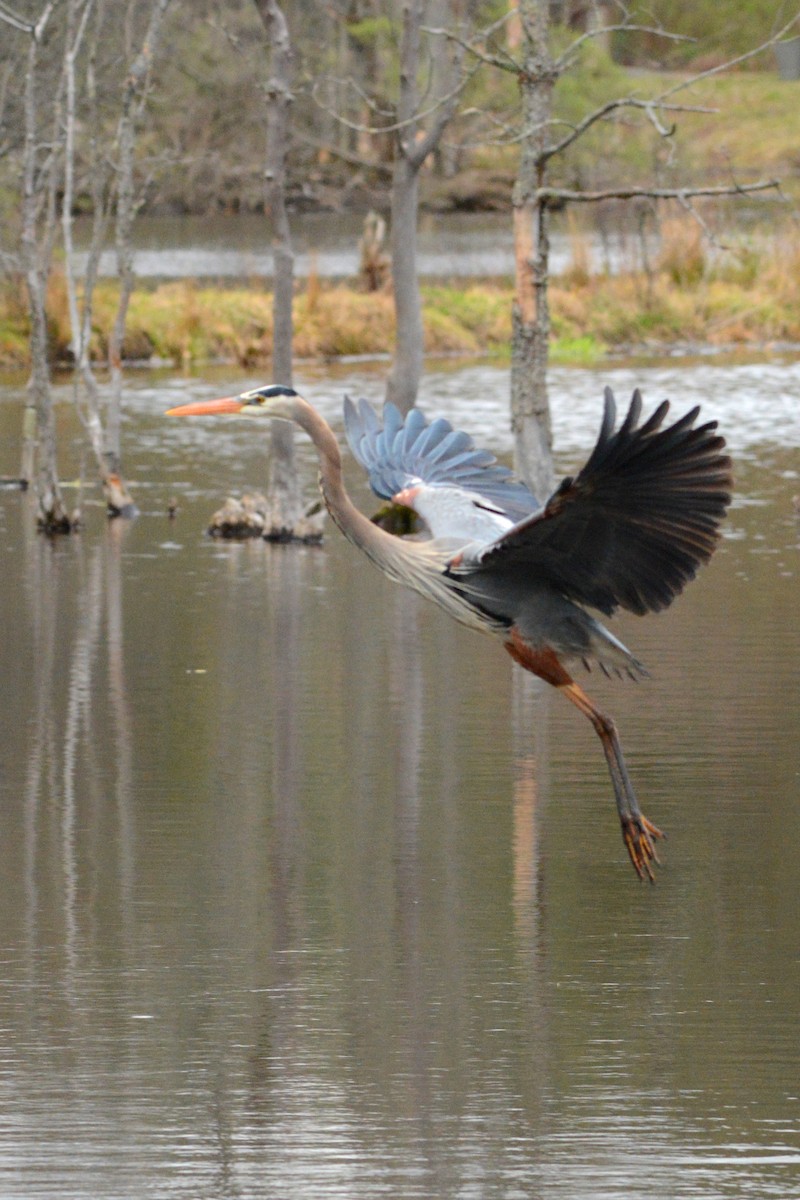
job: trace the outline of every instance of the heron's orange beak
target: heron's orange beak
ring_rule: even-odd
[[[240,397],[228,397],[214,400],[193,402],[174,407],[167,411],[165,415],[180,416],[197,416],[227,414],[239,414],[245,406]]]

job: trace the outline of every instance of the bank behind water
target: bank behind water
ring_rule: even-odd
[[[725,347],[800,344],[800,237],[784,233],[768,241],[742,240],[726,252],[710,254],[697,226],[687,220],[664,228],[652,267],[613,273],[594,270],[590,249],[576,236],[569,264],[552,282],[550,292],[555,360],[588,364],[609,351],[669,348],[686,344]],[[213,285],[180,279],[137,290],[131,301],[124,352],[126,360],[189,364],[223,361],[249,366],[270,360],[272,333],[272,297],[259,280]],[[367,294],[353,283],[324,281],[313,273],[299,285],[295,301],[295,354],[299,359],[316,360],[390,353],[394,338],[394,313],[390,288]],[[514,290],[509,279],[422,284],[426,351],[433,355],[508,355]],[[25,368],[28,360],[28,318],[21,286],[10,280],[0,295],[0,368]],[[64,276],[56,273],[51,280],[48,303],[52,362],[69,364],[69,327]],[[97,287],[94,304],[92,356],[103,362],[116,309],[117,285],[105,279]]]

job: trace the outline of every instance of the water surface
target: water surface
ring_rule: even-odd
[[[800,491],[800,367],[794,362],[553,372],[554,417],[561,467],[572,470],[589,449],[599,421],[602,385],[703,405],[730,437],[737,464],[737,497],[719,554],[667,614],[612,622],[654,675],[639,686],[589,678],[586,685],[616,717],[645,812],[669,832],[656,887],[637,883],[622,846],[602,753],[589,725],[494,646],[383,580],[333,529],[321,549],[219,544],[202,536],[206,519],[225,493],[262,484],[265,437],[255,423],[164,421],[166,406],[252,382],[250,377],[131,376],[125,452],[143,516],[107,528],[93,492],[84,495],[85,532],[51,544],[32,533],[24,497],[0,496],[0,777],[3,824],[0,906],[0,1194],[4,1197],[344,1197],[586,1198],[800,1196],[800,903],[798,525],[791,498]],[[481,365],[430,371],[423,400],[507,455],[506,372]],[[339,429],[342,393],[380,395],[380,366],[309,370],[299,383]],[[19,390],[0,391],[0,473],[13,473],[21,418]],[[79,473],[78,429],[62,464],[69,481]],[[365,508],[371,503],[355,470],[349,482]],[[65,392],[59,418],[68,432],[73,420]],[[312,487],[313,457],[301,450]]]
[[[262,215],[240,214],[233,216],[141,216],[133,233],[135,269],[141,279],[201,278],[250,280],[271,279],[274,267],[269,224]],[[512,220],[509,213],[421,214],[418,233],[418,272],[422,278],[504,277],[514,273]],[[359,268],[359,241],[363,232],[363,217],[357,214],[307,213],[291,217],[296,276],[340,279],[356,276]],[[640,262],[641,245],[626,223],[601,233],[593,228],[579,239],[591,270],[613,270]],[[551,238],[551,270],[558,274],[571,263],[576,241],[563,220],[556,218]],[[92,232],[87,221],[76,223],[77,265],[82,271]],[[100,258],[100,275],[116,275],[116,253],[110,248]]]

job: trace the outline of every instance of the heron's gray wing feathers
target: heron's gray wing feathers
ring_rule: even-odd
[[[726,442],[715,433],[716,421],[693,427],[700,408],[693,409],[668,428],[661,428],[670,404],[663,402],[641,426],[641,395],[636,391],[621,427],[614,432],[616,409],[613,394],[606,388],[604,414],[598,440],[587,463],[575,478],[565,478],[541,511],[518,524],[452,572],[471,574],[512,572],[516,581],[521,575],[610,615],[618,606],[640,614],[666,608],[713,552],[732,488],[731,461],[722,452]]]
[[[389,402],[383,406],[383,421],[364,398],[355,403],[347,396],[344,403],[345,432],[352,454],[368,472],[370,485],[378,496],[389,498],[414,482],[451,484],[479,493],[504,511],[516,522],[529,515],[540,506],[525,485],[515,479],[511,471],[499,464],[491,453],[476,448],[471,437],[454,429],[447,419],[439,418],[429,421],[419,409],[413,408],[404,419],[396,406]]]

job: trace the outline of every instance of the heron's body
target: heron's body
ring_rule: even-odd
[[[486,501],[479,493],[458,487],[438,484],[430,485],[419,483],[410,486],[394,496],[395,501],[413,508],[424,520],[437,540],[448,540],[459,548],[469,544],[484,545],[505,533],[513,526],[514,520],[502,509]]]
[[[595,449],[576,479],[567,478],[543,506],[495,460],[440,419],[429,424],[416,408],[405,419],[387,404],[383,425],[369,405],[346,402],[345,424],[352,451],[368,471],[375,492],[415,508],[432,532],[431,540],[401,539],[376,526],[354,506],[343,485],[340,452],[334,433],[316,410],[289,388],[274,385],[220,401],[186,405],[171,411],[183,415],[244,412],[294,420],[312,439],[319,453],[321,489],[330,514],[345,536],[391,578],[432,600],[463,624],[499,639],[517,663],[559,689],[592,723],[603,744],[626,845],[638,875],[653,878],[654,840],[663,835],[640,812],[613,722],[601,712],[571,675],[577,666],[597,662],[604,671],[643,677],[646,668],[587,608],[610,614],[619,606],[640,614],[666,607],[712,553],[729,498],[730,464],[713,422],[694,429],[697,408],[665,429],[666,401],[640,426],[641,400],[636,392],[625,420],[616,430],[614,399],[607,390],[603,423]]]

